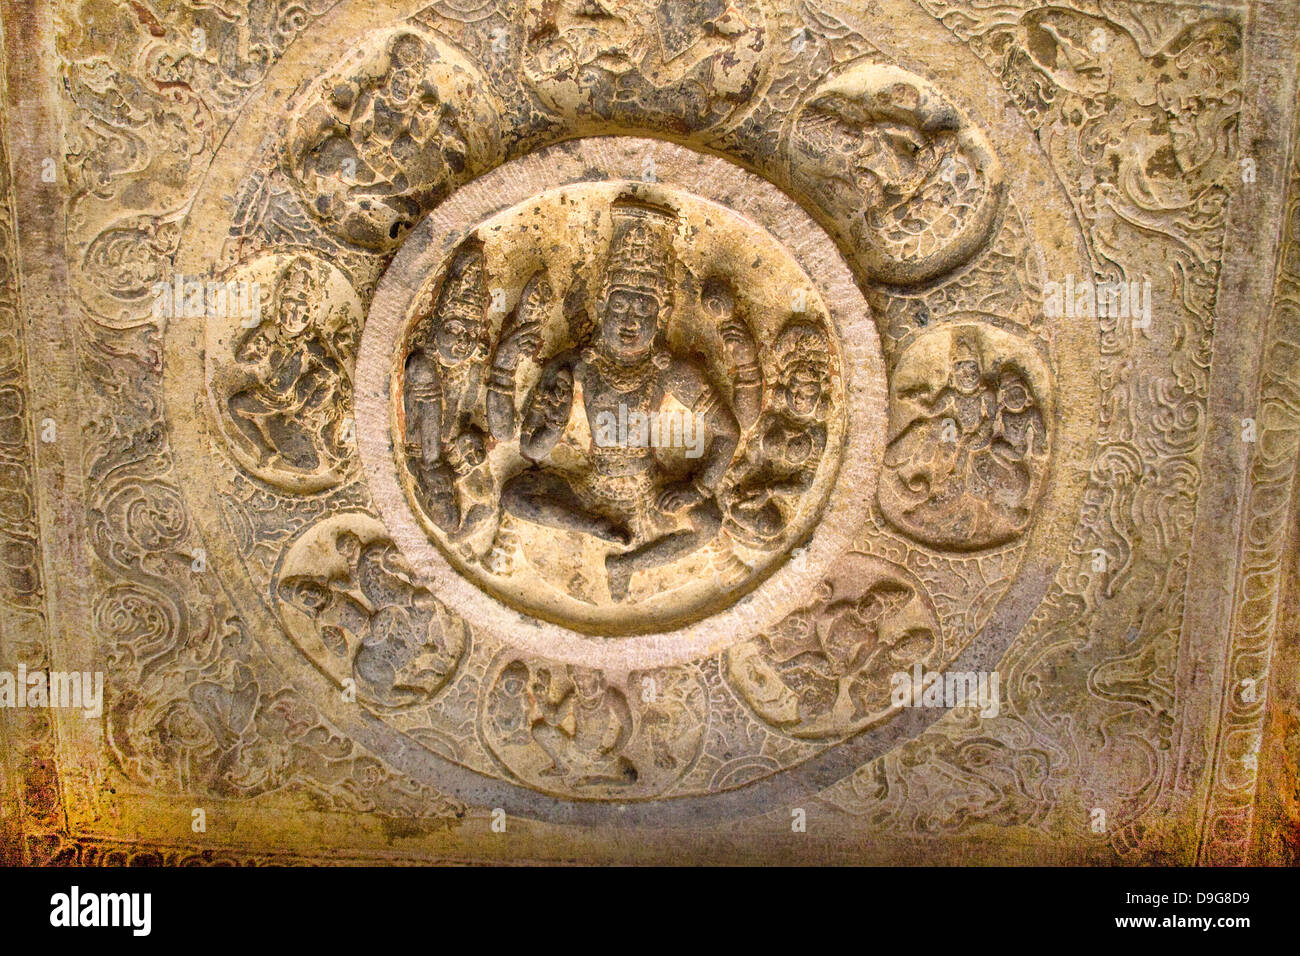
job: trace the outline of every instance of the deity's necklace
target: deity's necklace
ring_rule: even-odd
[[[589,361],[605,384],[620,393],[628,393],[642,390],[659,370],[650,357],[630,366],[614,362],[601,352],[594,350]]]
[[[444,395],[457,402],[463,400],[463,392],[475,370],[477,355],[472,355],[458,362],[448,363],[439,354],[438,363],[442,390]]]

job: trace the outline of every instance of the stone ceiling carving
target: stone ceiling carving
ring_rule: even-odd
[[[1,669],[102,674],[102,713],[92,720],[60,708],[0,710],[8,753],[0,796],[20,811],[19,859],[100,859],[125,832],[199,853],[512,858],[495,825],[547,836],[548,855],[609,860],[629,827],[643,834],[647,862],[711,833],[717,860],[762,859],[788,845],[795,810],[823,829],[798,858],[838,862],[850,841],[869,838],[879,861],[908,862],[920,840],[955,858],[1221,863],[1260,857],[1257,821],[1292,812],[1256,780],[1260,753],[1295,749],[1263,716],[1294,713],[1294,690],[1269,682],[1279,607],[1285,608],[1295,450],[1292,170],[1295,61],[1284,3],[1206,12],[1184,4],[716,2],[270,2],[224,5],[83,0],[45,6],[4,4],[6,182],[0,307]],[[254,846],[226,839],[239,823],[268,835]],[[1250,239],[1251,219],[1278,223],[1272,238]]]

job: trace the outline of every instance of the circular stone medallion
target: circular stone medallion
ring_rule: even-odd
[[[845,548],[872,495],[883,444],[885,397],[883,368],[868,308],[826,234],[777,189],[725,162],[657,141],[613,138],[565,143],[500,168],[462,190],[412,234],[379,284],[359,349],[357,424],[363,458],[385,522],[431,589],[472,621],[537,654],[616,669],[668,664],[722,648],[787,612]]]

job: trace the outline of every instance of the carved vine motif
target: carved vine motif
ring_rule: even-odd
[[[1191,783],[1204,755],[1170,733],[1171,682],[1180,669],[1179,645],[1189,544],[1199,484],[1225,208],[1239,175],[1235,129],[1243,98],[1241,26],[1232,19],[1204,18],[1199,8],[1103,5],[1086,1],[1044,7],[1027,3],[975,10],[949,0],[920,0],[921,4],[982,58],[1016,101],[1057,170],[1082,224],[1099,282],[1150,278],[1153,300],[1167,304],[1149,331],[1115,316],[1100,321],[1103,444],[1085,495],[1085,506],[1066,566],[1007,661],[1009,689],[1035,736],[1061,749],[1059,777],[1069,778],[1100,762],[1122,771],[1125,797],[1112,807],[1108,840],[1121,855],[1146,850],[1160,821],[1192,801]],[[1065,689],[1085,682],[1098,691],[1068,710],[1059,702]],[[1098,555],[1105,555],[1108,571],[1098,571]]]
[[[521,659],[508,655],[495,669],[482,710],[482,733],[493,753],[512,774],[536,788],[575,797],[624,799],[661,794],[689,771],[698,756],[708,723],[705,689],[685,670],[635,672],[619,682],[596,670]]]
[[[624,193],[616,185],[578,187],[538,198],[484,225],[455,250],[415,303],[401,372],[397,427],[410,490],[432,536],[471,579],[533,607],[583,623],[669,622],[674,615],[694,614],[710,583],[731,589],[789,548],[814,518],[833,471],[843,431],[838,349],[807,278],[772,245],[741,267],[732,245],[748,228],[737,220],[699,231],[694,201],[663,189]],[[535,249],[528,224],[562,218],[584,224],[571,246]],[[686,595],[684,607],[672,608],[672,591]],[[792,313],[790,287],[805,311]],[[567,546],[554,548],[556,531]]]
[[[1052,412],[1050,380],[1041,359],[1022,342],[995,328],[969,323],[946,325],[918,337],[900,356],[891,381],[890,430],[878,493],[884,516],[911,537],[942,549],[974,550],[998,544],[1025,532],[1043,487],[1049,459]]]
[[[355,688],[357,699],[375,709],[392,710],[425,704],[453,678],[469,644],[468,628],[414,581],[411,571],[378,522],[361,514],[332,517],[308,528],[287,550],[274,577],[273,589],[282,618],[308,658],[341,686]]]
[[[289,44],[337,0],[259,0],[237,4],[144,4],[59,3],[54,10],[66,108],[64,177],[70,189],[68,222],[69,260],[80,264],[69,276],[79,300],[100,322],[125,327],[149,319],[152,283],[165,278],[180,237],[184,213],[206,169],[205,154],[209,156],[245,102]]]
[[[1052,809],[1063,797],[1052,775],[1060,761],[1058,754],[1035,739],[1022,723],[1004,718],[989,720],[972,718],[959,723],[959,735],[928,731],[820,794],[820,798],[848,813],[888,820],[892,832],[921,837],[964,832],[982,823],[1003,834],[1009,828],[1050,832],[1047,823]]]
[[[846,556],[819,586],[811,602],[782,621],[778,627],[727,653],[727,674],[732,685],[763,720],[791,736],[816,739],[850,734],[889,714],[892,675],[901,671],[910,674],[914,665],[930,666],[940,650],[940,628],[934,607],[922,584],[900,566],[856,551]]]
[[[251,474],[292,491],[310,492],[338,483],[348,468],[351,433],[351,380],[362,309],[354,291],[338,270],[313,255],[274,254],[237,267],[221,285],[226,306],[208,320],[208,388],[214,414],[232,457]]]

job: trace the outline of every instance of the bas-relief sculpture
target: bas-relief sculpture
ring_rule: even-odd
[[[418,297],[412,338],[400,375],[402,437],[410,490],[433,535],[497,595],[539,610],[554,604],[556,590],[591,608],[568,611],[567,624],[642,629],[697,612],[696,604],[718,599],[719,583],[706,569],[725,561],[761,566],[802,538],[827,493],[843,436],[838,355],[814,300],[795,313],[787,300],[816,297],[796,268],[763,259],[782,255],[773,243],[742,264],[707,225],[721,210],[703,210],[683,199],[697,226],[671,206],[591,187],[535,197],[525,210],[496,217],[455,250],[436,290]],[[519,260],[540,262],[507,312],[492,309],[488,274],[514,285]],[[563,223],[585,223],[610,236],[604,247],[559,249]],[[764,400],[763,365],[773,368],[772,389]],[[752,329],[746,317],[755,304],[765,313]],[[542,237],[525,244],[515,234]]]
[[[31,97],[58,118],[59,217],[36,225],[66,254],[67,272],[34,272],[12,225],[43,214],[10,182],[6,210],[3,380],[3,663],[93,659],[107,672],[103,720],[2,713],[20,860],[115,861],[183,843],[198,859],[376,852],[374,821],[401,835],[386,856],[511,858],[486,836],[494,809],[520,828],[546,827],[557,857],[606,860],[628,826],[644,834],[643,860],[680,854],[701,831],[719,834],[720,860],[849,861],[866,838],[880,862],[909,862],[920,839],[935,853],[1059,862],[1225,862],[1264,852],[1254,819],[1288,819],[1285,801],[1254,783],[1268,710],[1295,707],[1266,672],[1277,602],[1257,612],[1253,593],[1286,593],[1286,535],[1247,540],[1228,580],[1207,578],[1192,549],[1198,527],[1251,523],[1257,484],[1288,488],[1296,457],[1276,445],[1293,428],[1284,337],[1291,230],[1284,183],[1294,119],[1279,88],[1254,87],[1246,14],[1209,16],[1185,5],[984,7],[940,0],[847,6],[740,3],[355,4],[318,1],[229,16],[201,4],[129,14],[113,3],[4,6],[9,105]],[[1278,285],[1223,282],[1261,267],[1234,227],[1247,169],[1281,226]],[[1044,302],[1064,281],[1148,283],[1154,316],[1049,309]],[[925,707],[899,702],[899,675],[996,673],[996,699]],[[234,821],[281,820],[278,839],[236,852],[185,830],[189,806],[209,799]],[[36,329],[74,340],[60,375],[42,378]],[[14,65],[18,35],[37,37],[41,88]],[[792,843],[787,816],[797,806],[815,818],[817,839]],[[66,553],[48,540],[55,514],[79,529]],[[1189,674],[1227,660],[1218,698]],[[62,403],[48,450],[36,412]],[[75,599],[45,584],[79,566]],[[1220,483],[1240,479],[1248,494],[1224,506]],[[32,148],[6,115],[5,148]],[[189,288],[228,290],[190,308]],[[139,846],[105,850],[129,826]],[[1247,155],[1241,132],[1269,125]],[[1220,408],[1244,389],[1261,404]],[[1249,319],[1222,322],[1225,297]],[[294,823],[306,807],[330,821]]]

